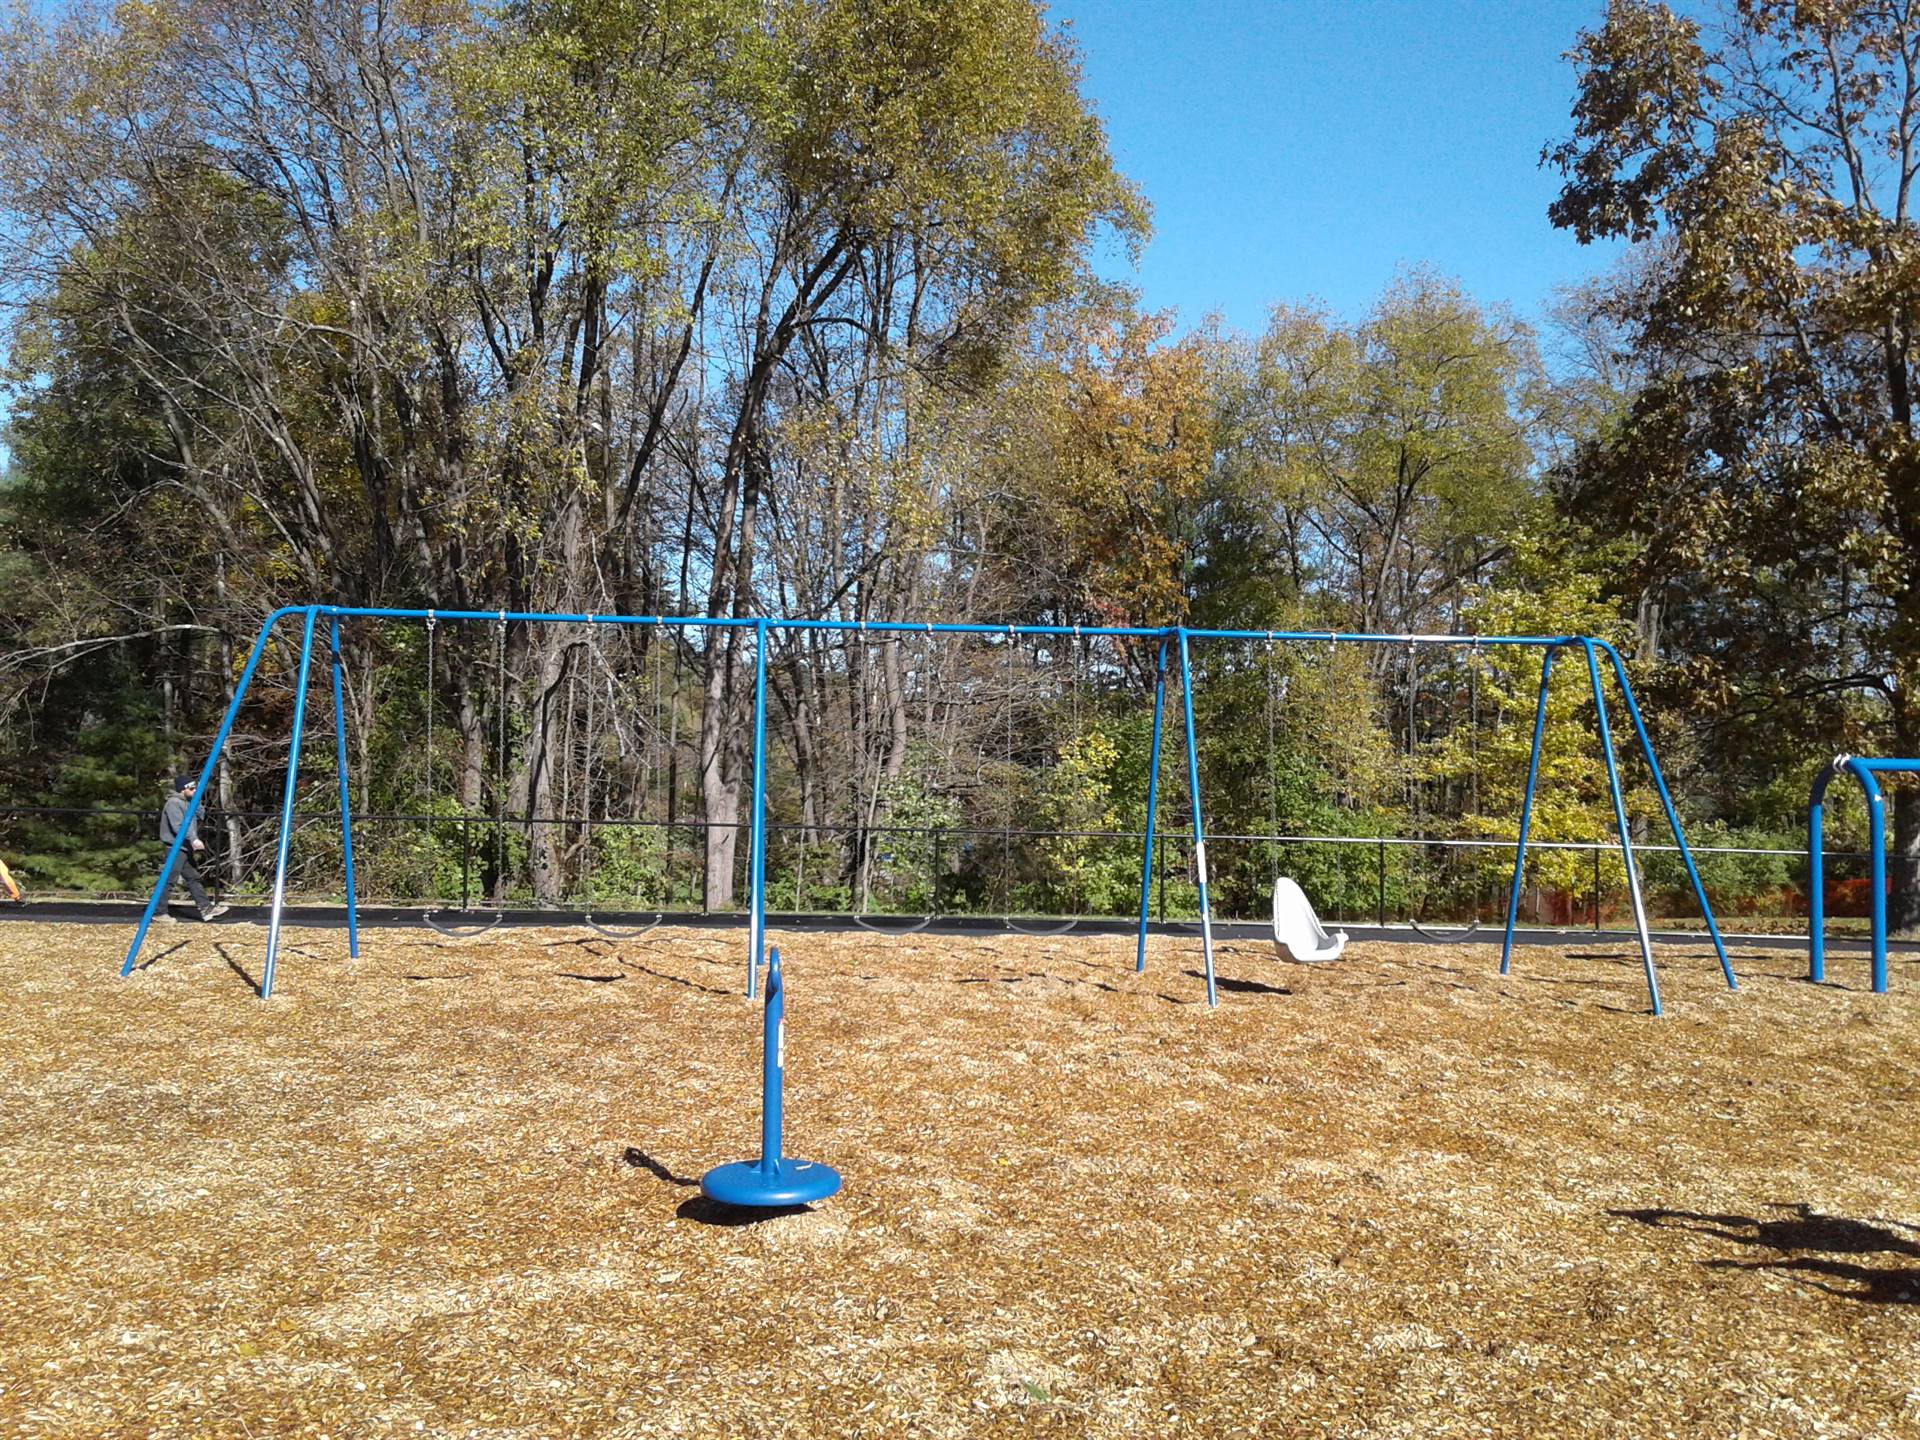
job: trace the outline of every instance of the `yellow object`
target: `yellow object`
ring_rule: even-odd
[[[24,903],[24,898],[20,888],[3,861],[0,861],[0,893],[17,904]]]

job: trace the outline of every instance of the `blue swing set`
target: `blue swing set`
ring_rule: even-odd
[[[454,611],[317,605],[283,607],[269,615],[260,628],[204,765],[184,823],[163,861],[161,876],[169,874],[271,637],[282,621],[298,622],[300,641],[292,730],[279,821],[261,999],[273,993],[285,896],[287,865],[317,628],[324,619],[329,643],[350,955],[359,952],[340,639],[343,620],[586,625],[640,626],[682,630],[751,630],[755,636],[749,926],[746,995],[754,998],[766,949],[766,732],[768,639],[777,633],[813,630],[867,635],[906,634],[971,635],[1012,641],[1022,636],[1097,637],[1157,642],[1151,747],[1135,967],[1144,969],[1170,657],[1178,659],[1192,829],[1192,849],[1209,1006],[1218,1004],[1204,820],[1193,697],[1192,647],[1198,643],[1242,642],[1453,647],[1519,646],[1543,651],[1534,728],[1506,916],[1500,973],[1509,973],[1539,772],[1550,679],[1559,654],[1574,651],[1584,657],[1652,1014],[1662,1014],[1658,978],[1602,682],[1601,655],[1606,657],[1728,985],[1737,989],[1736,978],[1622,661],[1610,643],[1589,637],[1418,635],[1219,629],[956,624],[780,618],[666,617],[499,611]],[[164,892],[164,880],[156,883],[119,973],[130,975]],[[1870,762],[1884,769],[1920,768],[1920,762]]]

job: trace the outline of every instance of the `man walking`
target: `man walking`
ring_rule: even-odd
[[[207,893],[194,860],[206,849],[199,835],[197,815],[194,824],[188,828],[185,841],[168,876],[165,893],[169,902],[176,883],[183,881],[203,921],[210,921],[228,911],[229,905],[213,903]],[[186,819],[189,804],[195,793],[197,785],[196,777],[184,774],[174,777],[173,790],[162,809],[158,833],[163,844],[171,845]]]

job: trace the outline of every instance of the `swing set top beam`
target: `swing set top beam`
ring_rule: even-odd
[[[755,629],[885,634],[950,634],[1161,639],[1183,634],[1190,640],[1255,640],[1277,642],[1457,646],[1509,646],[1558,648],[1590,642],[1587,636],[1407,634],[1357,632],[1058,625],[844,620],[827,618],[662,616],[560,612],[487,611],[319,605],[283,607],[270,620],[315,610],[319,615],[341,619],[372,618],[503,623],[568,623],[689,629]],[[1591,638],[1590,643],[1611,653],[1613,647],[1604,640]]]

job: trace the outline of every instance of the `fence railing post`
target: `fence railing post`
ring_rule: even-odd
[[[1601,870],[1601,850],[1597,847],[1592,851],[1593,861],[1593,929],[1596,934],[1602,929],[1601,894],[1602,875]]]
[[[1163,837],[1155,838],[1159,922],[1164,924],[1167,919],[1166,873],[1165,862],[1165,846]]]
[[[1386,846],[1383,838],[1377,844],[1377,924],[1383,928],[1386,923]]]

